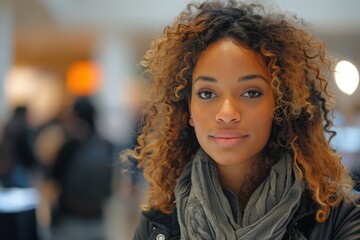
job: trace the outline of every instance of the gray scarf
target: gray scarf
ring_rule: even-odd
[[[192,162],[188,163],[185,167],[184,171],[175,188],[175,196],[181,234],[181,239],[225,239],[229,240],[250,239],[282,239],[286,231],[287,226],[299,206],[301,194],[303,189],[303,184],[299,176],[298,170],[293,166],[291,157],[287,156],[280,160],[272,168],[269,177],[262,182],[252,195],[244,211],[240,213],[240,221],[236,222],[233,216],[230,204],[223,191],[218,179],[218,173],[217,168],[213,160],[201,149],[200,149]]]

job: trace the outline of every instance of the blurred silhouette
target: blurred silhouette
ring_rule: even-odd
[[[29,138],[30,128],[27,119],[27,108],[23,106],[15,108],[13,115],[5,125],[3,134],[0,145],[0,179],[3,187],[28,187],[31,185],[29,181],[29,172],[36,164],[36,160],[32,150]]]
[[[29,138],[30,128],[27,119],[27,107],[21,106],[14,109],[13,115],[5,125],[0,143],[0,233],[0,239],[17,240],[29,240],[38,239],[37,227],[35,211],[38,202],[37,195],[37,191],[31,187],[31,183],[30,172],[37,163],[32,150]]]
[[[65,236],[72,236],[71,239],[104,239],[102,226],[103,208],[106,201],[111,194],[111,190],[113,155],[113,146],[106,140],[98,134],[95,123],[96,115],[96,109],[88,98],[79,98],[74,104],[71,118],[68,123],[70,137],[60,150],[55,160],[50,178],[53,179],[59,188],[59,197],[57,205],[53,210],[53,235],[54,239],[70,239]],[[90,228],[87,223],[91,224]]]
[[[35,152],[39,167],[39,173],[41,177],[47,176],[51,173],[52,169],[55,159],[59,152],[62,146],[64,145],[68,138],[68,135],[64,125],[64,121],[60,115],[56,118],[52,119],[44,124],[40,126],[34,134],[34,152]]]

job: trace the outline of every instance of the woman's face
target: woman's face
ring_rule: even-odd
[[[190,125],[194,127],[199,144],[210,157],[215,160],[218,165],[239,165],[247,164],[260,159],[260,154],[267,143],[270,135],[273,119],[272,115],[275,105],[274,94],[270,82],[270,77],[264,60],[254,51],[235,43],[229,39],[220,39],[208,47],[201,55],[196,63],[192,78],[192,91],[189,105],[191,117],[189,121]]]

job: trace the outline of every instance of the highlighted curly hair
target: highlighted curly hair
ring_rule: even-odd
[[[134,148],[130,154],[139,161],[139,167],[144,168],[144,175],[149,183],[147,198],[147,204],[143,206],[144,210],[153,208],[168,214],[174,210],[174,189],[177,178],[181,175],[184,165],[191,160],[199,146],[192,127],[188,123],[189,116],[188,103],[191,93],[192,73],[199,55],[211,44],[222,38],[229,38],[250,48],[263,56],[272,77],[271,85],[275,94],[275,107],[272,131],[268,144],[264,150],[268,159],[275,160],[280,153],[288,152],[293,156],[296,167],[300,170],[301,176],[306,182],[313,198],[319,206],[316,217],[318,223],[326,220],[331,208],[350,195],[353,183],[346,170],[341,163],[341,159],[328,144],[336,133],[331,130],[334,100],[334,96],[329,89],[326,73],[331,73],[331,63],[325,53],[324,44],[313,36],[301,19],[286,13],[268,12],[260,5],[216,1],[199,4],[189,4],[186,10],[182,12],[173,24],[165,28],[163,35],[153,42],[151,48],[145,54],[141,63],[144,68],[145,78],[149,80],[149,89],[151,93],[151,100],[145,112],[146,117],[142,133],[138,138],[138,146]]]

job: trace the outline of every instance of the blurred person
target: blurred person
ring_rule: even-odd
[[[152,47],[146,52],[142,62],[151,85],[152,98],[145,112],[146,121],[134,150],[122,153],[123,158],[132,157],[137,159],[149,184],[141,220],[133,239],[360,239],[360,209],[357,204],[359,196],[353,193],[353,181],[341,162],[341,157],[328,145],[335,133],[331,128],[334,96],[328,88],[328,80],[325,76],[331,68],[323,43],[313,36],[301,19],[265,8],[261,5],[238,3],[234,1],[208,1],[188,5],[172,25],[166,27],[162,36],[153,42]]]
[[[37,162],[30,143],[30,126],[27,120],[27,108],[24,106],[19,106],[15,108],[12,116],[4,127],[2,137],[0,141],[0,179],[3,187],[28,187],[31,185],[30,180],[30,171],[35,167]]]
[[[60,112],[59,116],[54,118],[38,127],[38,128],[34,134],[34,151],[38,160],[39,164],[40,172],[41,177],[48,175],[52,170],[51,170],[54,164],[55,159],[61,148],[69,138],[69,134],[66,128],[65,124],[65,117],[61,116],[66,114],[66,113]]]
[[[32,149],[29,136],[30,128],[27,118],[27,108],[24,106],[19,106],[14,109],[13,115],[5,125],[0,142],[0,239],[23,240],[33,240],[38,239],[37,225],[35,211],[37,204],[37,191],[32,188],[32,184],[31,173],[37,162]]]
[[[59,196],[57,204],[53,209],[52,230],[52,237],[55,239],[103,239],[104,237],[102,222],[103,220],[103,208],[106,201],[111,193],[111,188],[113,157],[113,147],[109,142],[99,135],[96,129],[96,110],[89,98],[78,98],[74,104],[71,119],[69,120],[68,125],[71,134],[68,140],[60,150],[53,165],[50,177],[58,187],[59,191]]]
[[[40,232],[44,235],[44,239],[49,233],[49,229],[51,222],[52,207],[57,201],[59,194],[57,186],[53,179],[49,178],[52,172],[55,160],[58,155],[61,148],[62,148],[69,138],[69,134],[66,127],[66,120],[68,113],[68,108],[63,108],[57,115],[48,121],[42,124],[37,126],[32,135],[34,152],[38,161],[38,165],[36,177],[36,187],[38,188],[40,196],[37,211],[37,219],[42,231]]]

